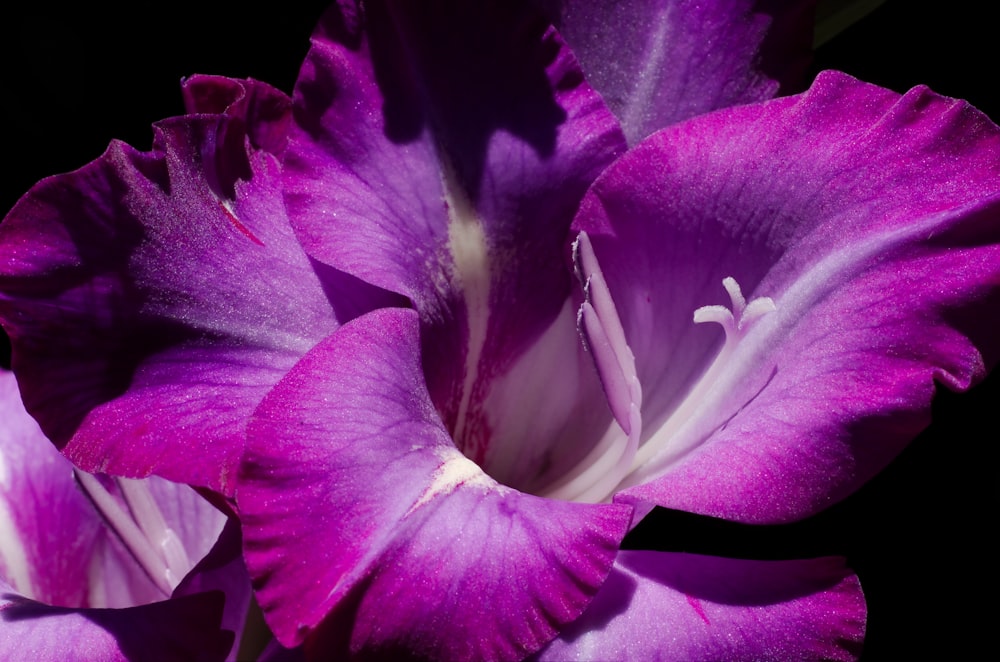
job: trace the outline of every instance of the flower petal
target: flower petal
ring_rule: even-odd
[[[162,600],[170,595],[172,586],[188,575],[188,583],[194,582],[204,590],[233,587],[232,600],[244,599],[243,614],[250,587],[239,567],[213,574],[237,577],[230,584],[208,583],[201,571],[191,572],[197,562],[208,554],[219,537],[227,518],[189,487],[153,477],[140,481],[115,481],[79,474],[45,437],[21,404],[13,374],[0,371],[0,531],[0,574],[18,593],[46,604],[63,607],[126,607]],[[129,535],[141,537],[144,548],[152,544],[155,567],[176,573],[172,578],[151,575],[152,566],[142,567],[129,544],[136,539]],[[117,514],[126,519],[132,534],[115,528]],[[239,544],[231,545],[232,559],[240,563]],[[85,478],[91,487],[89,496],[80,488]],[[244,577],[244,585],[236,585]]]
[[[153,658],[165,661],[223,661],[233,644],[233,633],[219,629],[219,615],[222,611],[223,594],[219,593],[204,594],[125,609],[68,609],[48,606],[19,596],[4,581],[0,580],[0,657],[13,660],[36,660],[48,662],[87,662],[98,660],[139,662]]]
[[[62,457],[41,432],[36,422],[23,410],[13,373],[0,370],[0,533],[0,578],[4,578],[12,589],[48,603],[65,606],[82,606],[89,601],[88,579],[91,558],[103,538],[101,525],[92,508],[74,483],[72,465]]]
[[[589,82],[595,86],[620,121],[631,145],[659,129],[708,111],[771,98],[780,90],[800,84],[811,54],[814,0],[630,0],[611,2],[568,0],[536,0],[536,4],[549,8],[559,30],[581,62]]]
[[[247,146],[245,136],[253,143],[258,115],[201,115],[170,119],[157,125],[154,151],[143,154],[117,142],[101,158],[78,171],[42,181],[18,203],[0,227],[0,314],[14,346],[14,364],[26,403],[47,434],[78,465],[89,471],[139,477],[152,473],[228,493],[243,446],[243,425],[262,396],[306,350],[331,330],[371,288],[363,287],[349,298],[346,314],[329,302],[346,289],[328,267],[318,273],[298,245],[284,216],[280,192],[280,164],[273,154]],[[242,113],[262,106],[245,103]]]
[[[806,516],[845,496],[883,467],[929,421],[929,406],[936,384],[960,391],[970,387],[997,358],[1000,259],[1000,131],[972,107],[918,88],[903,96],[828,72],[805,95],[716,113],[658,133],[621,160],[595,185],[582,207],[577,226],[590,234],[636,357],[644,395],[644,443],[622,498],[750,522],[779,522]],[[748,300],[770,296],[770,305],[747,304],[745,314],[760,314],[720,350],[722,333],[690,322],[694,309],[723,300],[722,281],[729,276],[742,286]]]
[[[254,80],[238,80],[220,76],[196,75],[183,80],[182,89],[186,111],[190,114],[226,115],[242,120],[243,124],[234,121],[232,128],[239,134],[244,133],[255,149],[266,151],[280,157],[284,152],[287,143],[289,127],[291,123],[291,100],[283,93],[267,84]]]
[[[787,561],[755,561],[647,551],[621,551],[613,571],[589,609],[538,656],[539,660],[590,660],[601,659],[759,662],[857,660],[865,630],[865,603],[857,578],[844,568],[842,560],[833,558]]]
[[[446,2],[428,6],[409,3],[351,2],[344,0],[323,18],[295,89],[295,119],[286,169],[286,199],[290,218],[307,251],[317,259],[411,299],[424,325],[424,351],[429,389],[460,449],[481,463],[490,450],[491,436],[480,407],[489,383],[551,324],[567,299],[570,283],[561,256],[570,222],[586,187],[626,147],[617,122],[585,80],[570,52],[547,22],[522,2]]]
[[[240,651],[240,645],[247,622],[252,596],[250,578],[242,554],[242,540],[240,526],[236,519],[230,519],[211,550],[184,579],[171,596],[176,598],[219,590],[226,596],[220,624],[221,629],[234,633],[236,644],[231,648],[226,662],[235,662]]]
[[[543,500],[497,484],[455,449],[429,399],[420,368],[418,319],[415,312],[388,308],[352,321],[313,349],[263,401],[250,426],[250,445],[236,497],[244,524],[245,554],[266,619],[284,646],[295,646],[329,614],[329,618],[309,644],[319,657],[346,646],[352,653],[408,650],[429,659],[518,659],[536,650],[581,613],[605,577],[630,520],[631,509]]]
[[[216,593],[134,607],[138,603],[164,598],[111,530],[104,526],[98,513],[76,484],[73,467],[49,442],[21,405],[13,374],[0,371],[0,553],[0,658],[41,660],[148,659],[153,654],[159,659],[223,659],[233,641],[232,623],[228,633],[219,627],[224,598],[233,621],[242,620],[249,597],[249,584],[242,569],[243,586],[225,585],[227,594]],[[203,510],[222,516],[186,486],[174,485],[175,491],[157,484],[153,494],[171,526],[184,539],[189,553],[200,556],[204,545],[185,534],[213,523]],[[202,566],[188,577],[202,589],[219,586],[217,579],[233,576],[231,570],[212,571]],[[219,529],[208,531],[204,541],[211,546]],[[103,605],[129,607],[122,609],[81,608]],[[183,491],[202,503],[195,509]],[[237,547],[235,561],[242,566]]]

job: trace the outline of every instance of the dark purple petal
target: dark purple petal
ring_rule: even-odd
[[[384,301],[325,266],[319,272],[303,253],[287,223],[280,194],[280,164],[274,154],[248,146],[245,137],[271,144],[274,117],[264,117],[269,128],[255,138],[255,125],[277,93],[256,83],[244,89],[232,81],[217,85],[246,92],[228,105],[240,115],[194,115],[158,123],[154,151],[143,154],[117,142],[98,160],[76,172],[44,180],[23,197],[0,226],[0,316],[13,342],[14,364],[27,405],[50,438],[77,464],[88,471],[140,477],[151,473],[229,493],[243,445],[245,421],[265,393],[306,350],[337,326],[338,319]],[[189,96],[208,83],[198,78],[188,85]]]
[[[233,644],[233,633],[220,629],[219,622],[223,599],[222,593],[210,593],[125,609],[68,609],[48,606],[17,595],[0,579],[0,657],[11,660],[36,660],[46,662],[66,662],[119,661],[142,662],[153,659],[180,662],[223,661]]]
[[[226,596],[219,628],[234,634],[235,642],[226,658],[227,662],[234,662],[237,658],[247,620],[252,598],[252,589],[248,572],[242,556],[242,540],[239,522],[235,519],[229,519],[215,545],[208,554],[203,557],[175,590],[172,595],[174,599],[186,596],[215,591],[220,591]]]
[[[828,72],[805,95],[711,114],[654,135],[611,168],[584,201],[577,225],[590,235],[635,355],[644,395],[643,440],[626,492],[618,497],[744,521],[777,522],[806,516],[845,496],[883,467],[929,420],[929,404],[937,386],[964,391],[997,360],[1000,257],[1000,131],[973,107],[918,88],[903,96]],[[716,307],[699,315],[730,324],[728,344],[712,326],[691,322],[696,308],[726,302],[723,279],[733,277],[747,296],[730,294],[736,308],[747,299],[745,318],[755,310],[760,316],[739,328]]]
[[[858,659],[865,630],[866,605],[858,580],[835,558],[786,561],[754,561],[646,551],[622,551],[609,578],[588,610],[538,656],[538,660],[682,660],[686,662],[849,661]]]
[[[814,0],[535,0],[535,4],[546,7],[564,38],[579,59],[589,82],[595,87],[621,122],[630,144],[635,144],[660,128],[712,110],[768,99],[778,93],[800,85],[812,51]]]
[[[244,134],[255,149],[263,150],[280,157],[287,146],[288,132],[291,122],[291,101],[285,94],[265,83],[251,79],[241,80],[218,76],[196,75],[183,80],[182,91],[187,112],[193,114],[227,115],[243,122],[229,127],[240,139]]]
[[[605,578],[630,519],[631,509],[550,501],[524,494],[495,482],[456,450],[429,398],[420,366],[418,318],[414,311],[387,309],[356,319],[315,347],[275,388],[259,407],[249,428],[249,447],[236,496],[244,526],[245,554],[266,619],[283,645],[294,646],[326,619],[307,645],[319,658],[337,651],[392,656],[404,650],[427,659],[519,659],[539,648],[582,612]]]
[[[411,299],[425,327],[423,351],[431,395],[463,452],[479,462],[487,456],[495,432],[484,421],[482,402],[493,379],[508,370],[512,361],[551,324],[568,296],[569,280],[561,256],[569,224],[586,187],[624,148],[624,139],[613,116],[585,81],[573,56],[545,20],[522,3],[493,2],[423,4],[343,1],[323,18],[295,89],[295,120],[285,173],[288,213],[306,250],[317,259]]]

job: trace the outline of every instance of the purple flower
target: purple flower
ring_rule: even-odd
[[[190,115],[161,122],[150,154],[117,145],[84,170],[38,184],[0,226],[0,314],[11,334],[25,399],[50,436],[83,468],[130,476],[158,475],[204,487],[236,500],[258,601],[280,642],[319,657],[340,654],[447,659],[591,658],[848,659],[857,654],[865,611],[857,582],[838,560],[751,562],[651,551],[618,551],[624,534],[656,505],[755,523],[785,522],[813,514],[868,480],[925,424],[935,382],[961,391],[985,373],[997,277],[998,129],[970,107],[918,89],[902,97],[837,74],[825,74],[802,96],[733,108],[653,131],[703,112],[771,96],[785,75],[781,36],[798,14],[792,4],[775,3],[774,22],[742,2],[634,6],[616,17],[574,8],[556,18],[584,66],[542,17],[504,2],[453,7],[342,3],[324,17],[296,88],[295,104],[261,83],[199,77],[185,83]],[[604,24],[632,37],[607,54],[607,40],[587,41]]]
[[[65,660],[135,660],[155,658],[165,660],[234,660],[234,633],[240,633],[249,598],[249,585],[239,557],[239,539],[232,527],[222,534],[226,518],[189,488],[154,477],[144,480],[108,479],[78,471],[55,450],[23,408],[12,373],[1,372],[0,381],[0,557],[0,655],[6,659]]]

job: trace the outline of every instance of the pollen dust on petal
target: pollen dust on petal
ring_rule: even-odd
[[[453,492],[460,487],[475,487],[486,493],[497,487],[497,483],[486,474],[480,467],[457,451],[451,450],[441,457],[442,462],[433,473],[429,484],[419,498],[406,513],[407,516],[436,497],[449,494]]]

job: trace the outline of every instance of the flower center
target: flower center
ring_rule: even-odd
[[[731,300],[731,307],[711,305],[694,310],[693,321],[697,324],[713,322],[722,325],[726,335],[725,343],[709,367],[681,403],[662,424],[642,439],[643,422],[641,414],[642,390],[637,374],[635,358],[627,342],[621,321],[589,238],[585,232],[581,232],[573,246],[573,254],[577,275],[583,285],[585,300],[578,312],[578,327],[585,344],[590,351],[615,422],[585,457],[553,483],[539,493],[543,496],[563,500],[594,502],[609,500],[619,488],[635,483],[633,476],[653,463],[661,467],[691,450],[700,440],[677,443],[678,433],[700,412],[739,343],[753,322],[777,308],[770,297],[760,297],[747,302],[735,278],[727,277],[722,282]]]

